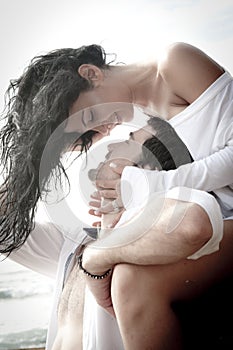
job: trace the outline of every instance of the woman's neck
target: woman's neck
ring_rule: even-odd
[[[113,75],[115,75],[116,79],[120,79],[128,88],[130,92],[131,100],[130,102],[134,104],[139,106],[146,107],[150,106],[152,100],[154,95],[154,89],[156,85],[157,71],[157,65],[154,61],[150,63],[146,63],[134,64],[122,66],[114,66]]]

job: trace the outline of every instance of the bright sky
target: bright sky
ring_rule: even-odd
[[[140,60],[158,54],[161,48],[174,41],[184,41],[195,45],[202,49],[233,73],[233,0],[115,0],[37,0],[1,0],[0,8],[1,75],[0,87],[1,99],[10,79],[18,76],[33,56],[55,48],[68,47],[77,47],[84,44],[98,43],[103,45],[107,52],[114,52],[118,54],[118,60],[126,63]]]
[[[233,74],[233,0],[127,0],[118,0],[114,1],[108,0],[37,0],[1,0],[0,7],[1,72],[0,89],[1,100],[0,104],[1,110],[3,105],[3,96],[10,79],[18,77],[29,62],[31,58],[38,54],[44,53],[53,49],[64,47],[78,47],[82,45],[95,43],[100,44],[110,53],[117,53],[117,60],[126,63],[143,60],[158,55],[165,46],[174,41],[184,41],[199,47],[211,56]]]

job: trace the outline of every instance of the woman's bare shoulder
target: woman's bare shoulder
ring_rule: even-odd
[[[200,49],[192,45],[181,42],[177,42],[168,46],[165,51],[163,56],[159,62],[159,72],[160,74],[173,91],[173,92],[190,102],[191,102],[196,98],[225,71],[225,70],[206,53]]]
[[[193,69],[200,67],[200,68],[204,68],[208,67],[214,70],[223,72],[223,68],[212,58],[209,55],[199,48],[187,43],[183,42],[176,42],[171,44],[165,49],[164,54],[160,62],[160,67],[167,70],[171,70],[175,68],[179,68],[182,67],[183,69],[193,67]],[[193,66],[194,63],[197,66]]]

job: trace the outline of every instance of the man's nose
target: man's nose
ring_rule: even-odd
[[[107,124],[105,125],[100,126],[97,128],[95,129],[104,136],[110,135],[109,134],[110,131]]]
[[[112,123],[110,124],[105,124],[97,127],[96,130],[104,136],[108,136],[109,135],[111,130],[116,126],[116,124],[112,124]]]

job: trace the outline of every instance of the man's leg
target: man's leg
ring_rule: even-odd
[[[115,267],[112,280],[112,298],[115,311],[126,350],[148,349],[165,350],[173,350],[182,348],[178,321],[171,306],[173,302],[180,300],[186,300],[194,298],[200,295],[211,286],[228,276],[233,275],[233,221],[225,221],[224,226],[224,234],[219,251],[195,260],[183,260],[177,263],[164,265],[150,266],[142,266],[126,264],[120,264]]]

